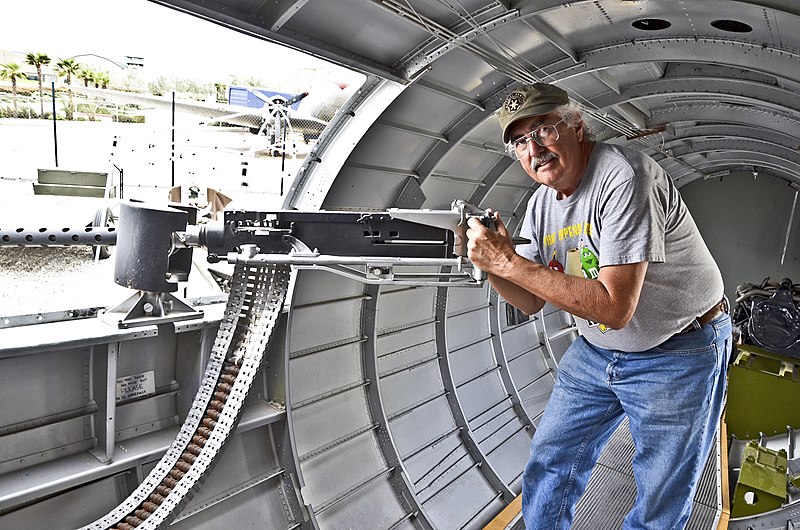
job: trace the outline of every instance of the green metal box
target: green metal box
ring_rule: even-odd
[[[729,380],[726,419],[728,434],[742,440],[759,438],[760,432],[768,436],[787,432],[787,426],[800,427],[800,359],[778,355],[750,345],[741,345],[735,360],[729,368]]]
[[[787,494],[787,454],[785,450],[775,451],[759,446],[757,441],[750,441],[745,448],[743,461],[735,489],[731,514],[733,518],[750,516],[780,508],[786,500]]]

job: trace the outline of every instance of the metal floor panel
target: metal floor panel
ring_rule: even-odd
[[[629,510],[633,507],[637,492],[631,461],[635,450],[626,418],[612,436],[601,454],[590,478],[586,491],[578,503],[572,530],[591,530],[619,528]],[[716,444],[716,440],[704,469],[696,492],[691,515],[685,530],[710,530],[716,527],[720,511],[718,507],[718,498],[719,481]]]

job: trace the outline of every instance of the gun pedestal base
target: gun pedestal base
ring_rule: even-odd
[[[105,312],[98,317],[110,324],[115,324],[120,328],[125,328],[193,319],[203,317],[203,312],[195,309],[173,295],[168,293],[157,293],[140,291],[123,302]]]

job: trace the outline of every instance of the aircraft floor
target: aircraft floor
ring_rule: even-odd
[[[636,497],[636,490],[631,461],[635,450],[626,419],[612,436],[602,453],[592,474],[586,491],[579,501],[572,530],[592,530],[620,528],[624,517],[633,505]],[[715,441],[704,469],[695,497],[692,513],[686,528],[690,530],[709,530],[716,527],[718,512],[717,504],[719,483],[717,468],[717,445]]]

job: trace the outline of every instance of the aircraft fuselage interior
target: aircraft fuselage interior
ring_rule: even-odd
[[[105,249],[114,259],[114,275],[93,280],[119,287],[118,304],[58,307],[47,313],[18,314],[8,305],[0,322],[0,529],[77,528],[460,530],[523,528],[518,501],[530,444],[551,394],[563,353],[580,335],[573,316],[551,304],[529,316],[505,301],[467,257],[465,224],[471,216],[491,225],[489,210],[496,211],[516,238],[529,200],[539,186],[506,151],[496,115],[507,95],[520,85],[543,82],[560,86],[576,102],[595,140],[638,150],[654,158],[677,187],[722,274],[738,341],[728,367],[728,405],[697,489],[687,529],[786,530],[800,526],[800,289],[800,214],[800,3],[790,0],[299,0],[151,0],[153,6],[307,54],[359,75],[360,82],[336,89],[338,111],[321,119],[293,115],[272,130],[268,153],[299,161],[277,204],[239,203],[233,193],[206,191],[216,205],[209,219],[179,199],[188,190],[175,188],[174,201],[135,201],[128,194],[89,224],[0,225],[0,246],[85,246]],[[632,438],[624,422],[608,442],[577,505],[573,529],[618,529],[636,499]],[[217,293],[189,300],[183,295],[186,282],[205,277]],[[237,161],[235,180],[250,180],[258,159]],[[304,134],[294,151],[282,149],[293,127]],[[251,126],[264,140],[271,122]],[[139,178],[136,171],[125,171],[126,183]],[[212,118],[235,120],[235,112]]]

